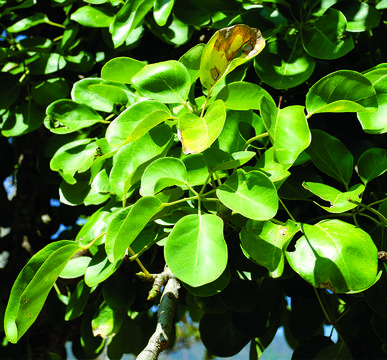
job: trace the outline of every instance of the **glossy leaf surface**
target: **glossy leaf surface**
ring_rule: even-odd
[[[185,113],[178,118],[179,134],[180,139],[183,145],[183,150],[185,154],[195,153],[199,153],[207,149],[217,138],[222,130],[226,117],[226,109],[223,100],[217,100],[209,106],[203,118],[191,113]]]
[[[70,100],[58,100],[49,106],[46,111],[46,117],[44,120],[44,124],[51,132],[59,134],[67,134],[93,125],[104,120],[95,110],[84,104],[78,104]]]
[[[169,146],[171,139],[171,131],[169,127],[165,125],[162,125],[151,130],[145,135],[139,139],[131,143],[122,146],[113,159],[113,166],[109,177],[112,191],[121,198],[125,196],[130,187],[136,183],[140,179],[145,168],[151,160],[161,155]]]
[[[254,61],[254,68],[261,80],[276,89],[287,89],[299,85],[308,79],[314,71],[315,63],[314,59],[305,52],[299,40],[289,47],[286,42],[282,40],[268,43],[267,47],[262,52]]]
[[[283,225],[278,225],[269,221],[261,222],[249,220],[240,233],[240,237],[242,246],[249,259],[260,265],[265,266],[269,271],[270,276],[274,278],[280,277],[284,271],[285,257],[284,253],[287,245],[295,234],[299,231],[299,227],[293,222],[289,220]]]
[[[167,240],[165,247],[165,255],[166,263],[174,274],[181,280],[191,286],[195,287],[204,285],[213,282],[222,274],[226,267],[228,258],[227,247],[223,235],[223,222],[218,216],[209,214],[192,214],[184,217],[179,220],[174,227]]]
[[[361,198],[365,188],[363,184],[359,184],[352,186],[347,192],[342,192],[330,186],[321,183],[303,182],[303,187],[319,197],[324,200],[330,203],[330,206],[323,206],[315,202],[320,206],[327,211],[331,213],[340,213],[348,211],[358,206],[355,202],[361,202]]]
[[[158,159],[153,162],[147,167],[142,175],[140,193],[143,196],[152,196],[167,187],[175,185],[185,185],[188,181],[188,175],[187,170],[184,164],[180,159],[174,158],[169,158],[165,157],[165,158]]]
[[[386,65],[381,63],[381,66],[364,74],[367,79],[370,80],[376,91],[376,95],[378,104],[378,110],[375,112],[360,112],[357,114],[364,131],[371,134],[379,134],[387,132],[387,82]]]
[[[56,280],[67,263],[81,248],[78,244],[68,240],[62,240],[48,245],[33,256],[20,273],[12,289],[5,315],[5,330],[8,340],[15,344],[34,322],[39,314],[50,291]]]
[[[118,146],[135,141],[145,135],[150,130],[171,117],[169,110],[164,104],[153,101],[144,101],[140,102],[136,102],[114,119],[108,127],[106,133],[106,138],[110,145],[114,146]]]
[[[316,288],[325,288],[337,293],[354,293],[363,291],[373,285],[377,280],[377,250],[371,238],[365,231],[352,225],[339,220],[325,220],[315,225],[309,225],[305,224],[301,226],[302,231],[304,234],[301,238],[297,240],[295,250],[286,252],[287,259],[290,265],[299,275]]]
[[[128,248],[137,236],[155,214],[162,209],[162,205],[161,201],[154,197],[142,197],[135,204],[116,213],[109,225],[107,229],[105,241],[105,247],[108,258],[113,263],[123,258]]]
[[[345,34],[347,22],[345,16],[339,11],[331,8],[326,11],[324,15],[315,22],[314,21],[313,26],[302,26],[302,42],[304,47],[308,54],[316,58],[323,59],[335,59],[343,56],[354,48],[354,44],[351,36],[346,34]]]
[[[370,81],[365,76],[353,71],[345,70],[340,70],[326,76],[313,85],[306,96],[306,107],[309,115],[314,113],[329,112],[348,112],[371,111],[377,110],[377,99],[375,90]]]
[[[118,82],[119,83],[130,84],[134,75],[138,72],[146,65],[144,62],[128,57],[118,57],[112,59],[105,64],[101,70],[101,78],[110,81]]]
[[[353,173],[353,156],[340,140],[320,130],[312,130],[312,142],[310,146],[306,151],[311,158],[315,166],[322,171],[342,183],[348,185]]]
[[[364,184],[366,184],[373,179],[374,179],[383,174],[387,171],[387,149],[375,148],[367,149],[360,157],[357,166],[359,175]]]
[[[267,130],[268,130],[274,149],[274,154],[277,161],[282,164],[289,166],[294,163],[303,150],[305,150],[309,145],[311,141],[311,136],[308,124],[305,117],[303,106],[291,106],[278,110],[273,103],[262,97],[261,104],[261,116]]]
[[[219,199],[224,205],[248,218],[256,220],[267,220],[274,217],[278,208],[278,198],[275,187],[266,175],[258,171],[251,171],[247,173],[241,169],[239,169],[226,180],[224,184],[217,188],[216,193]]]
[[[184,103],[187,99],[191,84],[190,80],[191,80],[189,73],[182,63],[174,60],[173,60],[147,65],[134,75],[131,80],[133,86],[139,93],[151,99],[166,103]]]

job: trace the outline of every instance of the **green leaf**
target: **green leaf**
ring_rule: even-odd
[[[112,191],[115,194],[120,198],[123,199],[130,188],[138,181],[139,181],[145,168],[150,162],[164,153],[170,145],[172,140],[172,134],[169,126],[162,124],[151,130],[146,134],[144,136],[133,142],[122,146],[115,156],[113,158],[113,166],[109,177]]]
[[[38,59],[30,64],[29,67],[31,74],[38,74],[40,75],[45,74],[45,75],[53,73],[63,69],[67,64],[67,62],[63,55],[56,53],[43,53],[39,55]]]
[[[164,157],[154,161],[147,167],[142,175],[140,193],[143,196],[153,196],[165,188],[173,185],[181,186],[187,184],[188,180],[188,175],[187,170],[182,160],[176,158]]]
[[[175,60],[170,60],[153,64],[147,65],[144,67],[132,77],[132,85],[140,94],[151,99],[166,103],[184,103],[187,99],[191,84],[191,79],[188,71],[182,63]]]
[[[50,168],[55,171],[58,171],[65,181],[70,184],[75,184],[76,180],[74,176],[77,173],[81,173],[87,171],[91,166],[96,154],[97,146],[95,142],[92,142],[92,139],[82,139],[67,143],[56,152],[50,162]]]
[[[205,161],[202,153],[198,154],[191,154],[184,157],[183,161],[186,167],[188,176],[188,182],[190,186],[203,185],[207,180],[208,182],[209,173],[207,165]]]
[[[315,113],[328,112],[348,112],[375,111],[378,105],[375,90],[370,81],[363,75],[354,71],[346,70],[339,70],[324,77],[312,86],[306,97],[306,106],[308,113],[308,117]]]
[[[166,25],[168,19],[172,11],[173,6],[174,4],[174,0],[156,0],[154,1],[153,14],[154,18],[157,24],[157,25],[162,26]]]
[[[313,73],[315,66],[315,62],[313,58],[305,52],[298,38],[290,48],[284,40],[276,39],[278,40],[270,42],[260,55],[254,61],[254,69],[262,81],[276,89],[288,89],[299,85],[305,82]]]
[[[230,281],[231,276],[230,271],[227,267],[226,269],[222,274],[222,275],[212,282],[198,287],[193,287],[183,283],[184,286],[192,295],[202,297],[207,297],[212,296],[218,294],[226,288]]]
[[[128,312],[132,305],[136,297],[136,288],[131,278],[130,278],[125,274],[121,274],[117,272],[112,276],[108,280],[104,282],[102,291],[104,299],[107,305],[113,309],[119,311]]]
[[[238,326],[237,328],[232,320],[233,311],[228,311],[220,314],[213,314],[205,313],[201,319],[199,327],[202,342],[211,354],[221,357],[231,357],[237,354],[247,345],[251,338],[243,331]]]
[[[350,210],[358,206],[355,202],[360,202],[363,191],[364,193],[365,186],[361,184],[354,185],[347,192],[342,192],[330,186],[320,183],[308,182],[304,182],[303,187],[308,190],[315,195],[326,201],[330,203],[330,206],[323,206],[315,202],[316,204],[320,206],[328,212],[333,213],[342,213]]]
[[[223,235],[223,222],[218,216],[209,214],[192,214],[183,217],[176,223],[166,242],[165,249],[165,255],[166,263],[174,274],[182,281],[193,287],[201,286],[212,282],[218,278],[226,268],[228,255],[227,248]]]
[[[50,22],[46,14],[37,12],[35,14],[25,18],[15,23],[6,29],[8,31],[6,32],[14,33],[18,33],[23,32],[37,25]]]
[[[116,48],[123,44],[132,31],[137,27],[143,22],[145,16],[153,6],[154,0],[130,0],[132,1],[127,1],[115,16],[109,30],[112,35],[112,39],[115,47]]]
[[[115,214],[107,229],[105,239],[105,245],[106,253],[110,261],[113,263],[124,257],[127,249],[155,214],[162,210],[163,206],[162,202],[154,197],[148,196],[139,199],[134,205],[123,209]]]
[[[50,79],[47,79],[33,86],[31,90],[31,94],[35,102],[41,106],[46,107],[53,102],[61,98],[65,98],[69,95],[70,90],[69,86],[65,79],[61,78],[54,78]]]
[[[128,96],[129,91],[122,85],[110,82],[97,78],[87,78],[76,82],[73,86],[71,94],[72,96],[72,100],[78,103],[87,105],[95,110],[100,111],[108,112],[108,113],[116,111],[116,107],[126,106],[130,100]],[[130,97],[134,98],[134,94]]]
[[[105,80],[110,81],[127,84],[130,84],[133,76],[143,68],[146,64],[143,62],[133,59],[129,57],[119,57],[109,60],[102,68],[101,73],[101,77]]]
[[[216,98],[223,100],[227,109],[238,110],[251,110],[249,109],[259,110],[261,97],[265,96],[270,97],[269,93],[258,85],[251,83],[240,81],[234,82],[227,85],[221,89]]]
[[[268,220],[274,217],[278,209],[278,196],[274,185],[266,175],[259,171],[251,171],[247,173],[239,168],[235,173],[228,178],[224,184],[217,188],[216,193],[220,201],[226,206],[232,210],[237,212],[248,218],[256,220]]]
[[[279,163],[289,166],[293,164],[301,153],[310,145],[311,140],[311,136],[308,124],[304,112],[304,107],[297,105],[291,106],[281,109],[277,109],[274,103],[265,97],[261,99],[261,114],[263,122],[270,135],[270,138],[274,148],[274,156]]]
[[[52,287],[66,264],[81,248],[78,244],[68,240],[62,240],[48,245],[33,256],[24,267],[18,276],[12,288],[5,314],[4,325],[4,329],[8,340],[13,343],[17,342],[34,322],[39,314]]]
[[[10,137],[19,136],[30,132],[38,128],[42,125],[42,121],[44,116],[42,109],[33,102],[25,101],[21,105],[16,107],[13,111],[9,111],[2,116],[3,123],[1,127],[1,133],[3,136]]]
[[[306,25],[302,27],[301,31],[302,43],[307,53],[315,58],[328,60],[340,58],[346,54],[354,48],[354,44],[351,36],[345,33],[347,24],[345,16],[339,11],[332,8],[329,8],[317,21],[313,22],[312,26]]]
[[[291,267],[305,280],[313,286],[317,288],[325,288],[337,293],[354,293],[364,291],[373,285],[378,279],[377,272],[378,268],[377,249],[373,242],[372,238],[363,230],[352,225],[339,220],[324,220],[315,225],[311,225],[303,224],[301,228],[304,234],[301,238],[297,240],[294,251],[287,251],[286,256]]]
[[[156,126],[172,117],[170,112],[166,105],[154,101],[147,100],[135,103],[128,108],[112,121],[108,127],[106,133],[106,138],[110,145],[115,146],[120,146],[135,141],[143,136]]]
[[[353,3],[353,2],[347,0],[347,1],[338,2],[334,7],[342,12],[345,16],[347,23],[347,31],[354,32],[360,32],[369,30],[379,25],[381,16],[379,12],[375,8],[375,7],[369,4],[360,2]]]
[[[76,257],[69,260],[66,265],[63,269],[59,276],[60,277],[64,279],[71,279],[79,277],[84,275],[89,264],[91,260],[91,258],[87,256],[78,256],[80,257]]]
[[[89,27],[100,28],[109,27],[113,20],[113,16],[107,11],[100,7],[86,6],[78,8],[75,12],[71,14],[70,19],[84,26]]]
[[[85,274],[85,282],[89,287],[93,287],[104,281],[110,277],[120,266],[122,262],[122,258],[113,263],[110,262],[106,254],[104,245],[98,246],[98,251],[94,255],[90,262]]]
[[[387,132],[387,78],[386,69],[382,63],[382,68],[377,68],[368,72],[364,76],[369,80],[370,80],[376,91],[376,95],[378,104],[378,110],[375,112],[359,112],[357,115],[360,122],[363,128],[366,133],[375,134],[379,134]]]
[[[204,117],[200,117],[192,113],[184,113],[178,117],[179,137],[183,145],[183,150],[185,154],[195,153],[199,153],[210,147],[213,142],[217,139],[223,128],[226,118],[226,109],[223,100],[217,100],[210,105],[205,114]]]
[[[271,277],[276,278],[280,277],[284,270],[285,259],[284,252],[291,239],[299,230],[299,228],[293,221],[289,220],[283,225],[275,224],[269,221],[261,222],[250,220],[248,220],[239,235],[243,249],[249,259],[258,264],[267,268]]]
[[[11,105],[18,99],[20,92],[20,85],[19,81],[18,76],[3,72],[0,72],[0,81],[2,85],[0,89],[0,109],[7,109]]]
[[[203,86],[208,89],[212,89],[217,83],[238,66],[253,58],[260,53],[265,46],[265,42],[259,30],[243,24],[239,24],[218,30],[211,38],[205,46],[201,57],[200,70],[200,80]]]
[[[52,132],[58,134],[65,134],[77,131],[86,127],[89,127],[104,120],[95,110],[84,104],[77,104],[71,100],[63,99],[56,101],[49,106],[46,111],[46,117],[44,120],[44,126]]]
[[[200,61],[203,50],[205,45],[203,44],[198,44],[189,50],[184,54],[180,57],[179,62],[180,62],[184,65],[187,70],[189,74],[191,79],[191,83],[193,83],[199,78],[200,74]]]
[[[234,169],[246,163],[254,157],[257,153],[250,151],[245,151],[235,152],[230,154],[219,149],[213,148],[209,148],[204,153],[205,159],[209,169],[213,172],[223,170],[227,170]]]
[[[361,155],[358,161],[357,169],[359,176],[365,185],[370,181],[384,174],[387,170],[387,150],[375,147],[367,150]]]
[[[116,335],[120,328],[123,321],[122,313],[118,312],[111,308],[104,302],[103,302],[94,316],[91,323],[92,327],[93,334],[95,337],[99,336],[103,338],[103,339],[110,338]]]
[[[352,176],[353,170],[353,156],[343,143],[338,139],[320,130],[312,129],[312,142],[310,146],[306,151],[311,158],[314,164],[318,169],[342,183],[348,185]]]
[[[66,307],[65,321],[68,321],[78,317],[82,314],[87,304],[89,297],[91,289],[85,284],[84,280],[80,280],[71,294],[69,301]]]

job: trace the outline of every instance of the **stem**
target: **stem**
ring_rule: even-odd
[[[162,234],[164,235],[159,236],[151,242],[143,247],[138,253],[129,257],[129,261],[131,261],[135,260],[139,257],[146,251],[150,248],[155,244],[169,235],[165,234]]]
[[[336,323],[332,321],[325,307],[319,294],[317,289],[314,287],[313,287],[319,303],[322,310],[329,324],[331,324],[335,329],[339,337],[343,344],[345,344],[345,342],[341,335],[337,329],[335,324]]]
[[[210,98],[213,88],[211,88],[208,92],[206,99],[202,107],[202,109],[200,117],[202,118],[204,115],[205,110],[208,102]]]
[[[269,133],[267,132],[265,132],[263,133],[253,137],[246,141],[246,142],[242,150],[245,151],[250,144],[255,141],[265,137],[269,136]]]
[[[63,25],[58,23],[53,22],[49,20],[48,19],[47,24],[57,27],[65,29],[67,27]]]
[[[378,211],[369,206],[357,201],[350,199],[348,199],[348,201],[353,203],[375,214],[382,220],[382,224],[385,226],[387,226],[387,218],[382,214]]]
[[[279,198],[279,202],[280,202],[284,209],[287,213],[291,219],[292,220],[295,222],[296,222],[295,218],[294,218],[285,205],[281,199],[282,198]]]
[[[149,277],[150,275],[150,274],[143,264],[142,264],[141,260],[137,257],[136,256],[135,260],[138,264],[145,275],[145,277]],[[133,250],[129,247],[128,246],[128,251],[130,252],[132,256],[135,256],[136,255]]]
[[[104,232],[100,234],[88,244],[84,246],[82,246],[81,251],[84,251],[89,249],[90,247],[94,245],[94,243],[106,234],[106,232]]]

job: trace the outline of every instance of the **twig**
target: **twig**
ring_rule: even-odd
[[[155,279],[162,279],[166,282],[163,293],[161,297],[158,313],[158,319],[156,329],[144,350],[137,356],[136,360],[157,360],[160,353],[167,348],[172,328],[174,322],[174,318],[180,284],[176,278],[166,266],[163,272],[155,277]]]

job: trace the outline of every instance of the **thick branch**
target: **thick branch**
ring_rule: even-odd
[[[152,335],[145,349],[137,356],[136,360],[157,360],[160,353],[167,347],[172,327],[174,323],[174,318],[180,284],[170,270],[166,267],[163,273],[167,275],[167,280],[160,302],[158,313],[158,320],[155,332]]]

